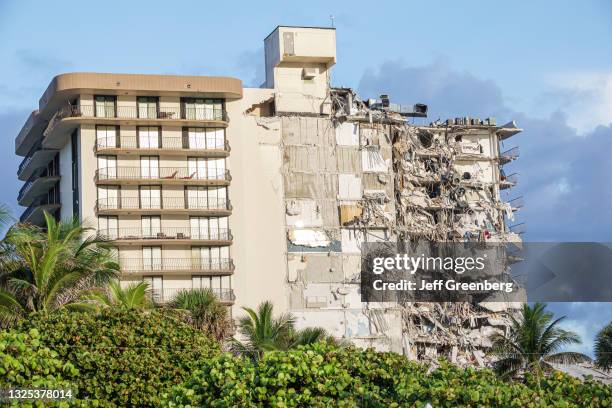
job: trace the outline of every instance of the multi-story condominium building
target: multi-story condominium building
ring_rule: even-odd
[[[17,174],[25,183],[19,194],[19,203],[26,207],[20,221],[41,224],[44,210],[59,218],[78,217],[115,243],[124,281],[149,281],[153,297],[162,303],[184,288],[210,288],[238,314],[240,306],[255,306],[263,300],[272,300],[278,312],[291,311],[300,325],[321,325],[337,337],[421,358],[445,354],[458,363],[480,361],[488,345],[486,335],[505,328],[504,312],[516,305],[486,301],[475,304],[369,304],[361,301],[359,287],[362,242],[429,240],[518,242],[518,231],[507,226],[520,206],[520,198],[508,203],[501,201],[501,191],[513,187],[517,176],[504,174],[502,166],[517,157],[517,150],[502,151],[499,144],[520,131],[513,123],[498,127],[494,119],[455,118],[441,123],[413,125],[406,118],[424,121],[428,107],[419,104],[408,107],[390,103],[385,95],[379,100],[362,101],[352,89],[331,87],[331,69],[336,61],[335,30],[327,28],[277,27],[265,40],[266,81],[261,88],[244,88],[237,78],[123,74],[72,73],[55,76],[16,139],[16,153],[24,157]]]

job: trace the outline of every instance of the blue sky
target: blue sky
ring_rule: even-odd
[[[357,88],[365,98],[388,92],[394,101],[402,103],[424,102],[430,105],[430,119],[469,115],[497,117],[499,122],[515,119],[525,132],[507,141],[506,146],[520,145],[521,157],[510,169],[521,173],[520,184],[508,197],[524,195],[526,206],[519,220],[527,223],[527,239],[533,241],[612,241],[612,159],[612,1],[596,0],[580,3],[568,1],[509,2],[461,1],[332,2],[326,1],[290,2],[114,1],[93,2],[73,1],[50,2],[0,0],[0,170],[3,174],[0,202],[6,202],[19,214],[16,198],[20,184],[14,174],[20,159],[14,155],[14,138],[52,77],[60,72],[81,71],[237,76],[250,86],[263,82],[263,38],[277,25],[329,26],[332,14],[337,30],[338,62],[333,72],[333,84]],[[595,331],[612,319],[611,304],[551,304],[555,311],[568,315],[569,325],[584,337],[587,352]]]

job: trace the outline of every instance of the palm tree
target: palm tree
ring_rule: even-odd
[[[101,288],[118,275],[119,265],[114,261],[112,252],[106,241],[94,236],[85,236],[89,229],[82,226],[77,220],[57,222],[53,217],[45,212],[46,230],[27,224],[17,224],[9,229],[3,243],[0,278],[0,325],[6,325],[22,318],[32,312],[49,313],[62,308],[85,310],[91,310],[96,306],[84,297],[93,288]]]
[[[124,287],[121,286],[120,282],[118,280],[109,282],[107,287],[102,290],[93,290],[91,295],[85,297],[106,307],[112,307],[130,310],[141,310],[148,309],[153,307],[153,303],[150,298],[149,293],[149,284],[145,282],[131,283]]]
[[[601,368],[608,370],[612,369],[612,322],[600,330],[595,339],[595,351],[596,365]]]
[[[210,334],[220,342],[229,336],[232,329],[232,324],[227,307],[221,304],[211,289],[192,289],[179,291],[174,299],[169,303],[169,307],[186,312],[186,320],[195,327]]]
[[[583,361],[590,361],[589,357],[583,354],[575,352],[558,352],[564,346],[581,343],[579,336],[575,333],[558,327],[565,316],[553,320],[553,313],[546,311],[546,304],[536,303],[531,307],[525,303],[518,318],[511,316],[512,323],[508,334],[493,336],[493,353],[500,358],[495,364],[496,371],[504,377],[511,377],[526,372],[531,372],[537,375],[538,382],[544,371],[549,371],[552,367],[549,363],[571,363]]]
[[[257,311],[247,307],[243,307],[247,315],[239,319],[238,326],[238,331],[243,340],[242,342],[236,340],[232,342],[231,347],[234,352],[256,359],[261,358],[265,352],[280,350],[286,350],[301,345],[311,344],[319,341],[331,339],[323,328],[308,328],[301,330],[295,330],[295,318],[290,314],[283,314],[275,319],[273,315],[273,304],[267,300],[259,305]]]

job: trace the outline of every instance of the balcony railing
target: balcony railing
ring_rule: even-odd
[[[525,233],[526,231],[526,224],[524,223],[520,223],[510,226],[509,225],[509,230],[514,233],[519,235]]]
[[[522,208],[524,205],[524,201],[523,196],[520,196],[508,201],[508,204],[510,204],[511,208],[516,210]]]
[[[192,288],[166,288],[162,289],[150,289],[149,295],[153,301],[158,302],[167,302],[172,300],[182,291],[188,290]],[[210,289],[217,298],[222,302],[232,302],[236,299],[232,289]]]
[[[39,139],[32,147],[23,159],[19,165],[18,169],[17,174],[20,174],[23,170],[31,161],[35,152],[41,149],[42,142]]]
[[[192,140],[188,137],[170,137],[162,136],[160,142],[160,138],[150,139],[152,138],[140,138],[136,136],[129,136],[119,135],[121,136],[102,137],[97,139],[95,149],[97,151],[109,149],[154,149],[208,151],[206,150],[230,152],[229,141],[215,140]]]
[[[60,108],[52,117],[43,133],[45,137],[52,132],[59,122],[64,119],[70,117],[74,118],[79,117],[99,118],[140,119],[144,120],[151,119],[163,119],[168,120],[179,119],[195,121],[227,121],[227,113],[224,109],[211,106],[195,107],[162,107],[136,106],[120,106],[86,105],[70,105]]]
[[[193,210],[231,210],[231,205],[229,200],[222,198],[196,197],[187,198],[179,197],[146,198],[140,197],[114,197],[112,198],[104,198],[96,200],[96,209],[97,211],[126,209],[124,210],[153,209],[163,209],[178,210],[182,209]]]
[[[118,241],[125,240],[193,240],[216,241],[231,241],[233,238],[230,230],[223,228],[207,230],[198,228],[184,227],[163,227],[141,228],[120,228],[102,229],[98,231],[98,235],[107,239]]]
[[[505,175],[503,172],[500,176],[500,188],[502,189],[509,188],[515,186],[518,182],[518,173],[513,173],[509,175]]]
[[[20,222],[25,222],[32,214],[38,207],[45,205],[55,205],[59,206],[60,204],[59,200],[52,200],[46,195],[36,199],[33,203],[28,206],[25,211],[21,214],[20,218]]]
[[[515,147],[507,150],[501,153],[500,154],[500,160],[502,163],[506,163],[514,160],[518,158],[519,156],[519,147],[517,146]]]
[[[198,272],[205,271],[234,271],[234,266],[233,261],[229,258],[213,258],[209,259],[201,258],[167,258],[153,259],[131,258],[122,258],[119,262],[123,272],[146,272],[146,273],[158,271],[194,271]]]
[[[210,180],[231,181],[230,171],[225,169],[205,168],[171,167],[148,168],[138,167],[109,167],[96,170],[96,180],[137,180],[141,179],[154,180],[182,180],[187,181],[194,180]]]

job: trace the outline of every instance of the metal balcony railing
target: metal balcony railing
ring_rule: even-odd
[[[509,230],[512,232],[520,235],[526,232],[526,224],[524,223],[521,223],[510,226],[509,225]]]
[[[167,302],[172,300],[182,291],[189,290],[192,288],[168,288],[160,289],[154,288],[149,291],[149,295],[153,301],[158,302]],[[232,289],[210,289],[217,298],[222,302],[232,302],[236,299]]]
[[[102,104],[98,105],[92,105],[82,104],[80,105],[68,105],[61,108],[54,114],[43,133],[45,137],[52,132],[59,122],[64,119],[70,117],[85,117],[108,118],[131,119],[164,119],[168,120],[179,119],[195,121],[227,121],[227,112],[223,109],[212,106],[192,107],[183,106],[179,107],[143,106],[110,106]]]
[[[17,174],[20,174],[23,170],[31,161],[35,152],[36,152],[42,148],[42,144],[41,139],[34,144],[26,155],[22,160],[18,168]]]
[[[199,198],[170,197],[154,198],[132,197],[115,197],[111,198],[101,198],[96,201],[96,211],[128,209],[126,210],[149,209],[164,209],[177,210],[181,209],[198,210],[231,210],[231,205],[229,200],[221,198],[213,198],[205,197]]]
[[[139,272],[172,271],[234,271],[234,266],[233,261],[229,258],[213,258],[209,259],[201,258],[164,258],[154,259],[132,258],[124,258],[119,261],[122,271],[127,272]]]
[[[25,222],[35,210],[39,207],[43,205],[50,205],[54,204],[56,205],[60,205],[59,200],[52,200],[46,195],[36,199],[31,205],[27,207],[25,211],[21,214],[20,218],[20,222]]]
[[[500,154],[500,161],[504,162],[509,162],[514,160],[518,158],[519,156],[519,147],[517,146],[515,147],[507,150],[501,153]]]
[[[177,150],[205,150],[224,151],[228,152],[231,150],[228,141],[212,140],[192,140],[188,137],[169,137],[163,136],[161,138],[140,138],[136,136],[127,136],[121,135],[119,136],[102,137],[97,139],[95,147],[96,151],[119,148],[124,149],[154,149]]]
[[[509,188],[515,186],[518,182],[518,173],[513,173],[509,175],[505,175],[502,171],[502,173],[500,176],[500,188],[502,189]]]
[[[212,180],[231,181],[230,171],[225,169],[205,168],[171,167],[152,167],[148,168],[140,167],[109,167],[96,170],[95,176],[97,181],[104,180],[136,180],[140,179],[155,180],[183,180],[187,181],[192,180]]]
[[[519,196],[507,202],[509,203],[512,209],[519,209],[523,207],[524,205],[524,201],[523,196]]]
[[[193,240],[216,241],[231,241],[233,238],[230,230],[223,228],[207,230],[202,228],[180,227],[163,227],[137,228],[120,228],[102,229],[98,231],[98,235],[107,239],[119,241],[124,240],[170,240],[174,239],[179,240]]]

